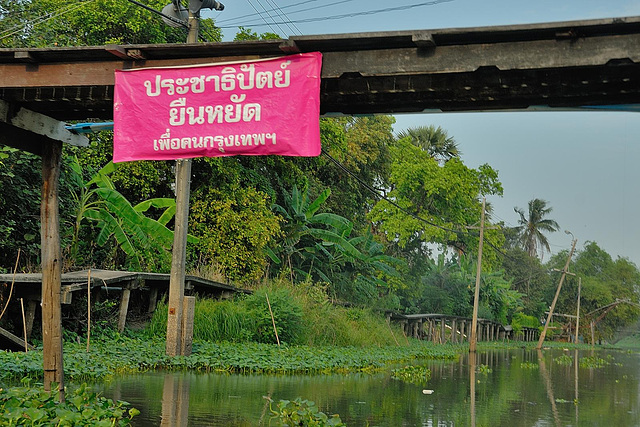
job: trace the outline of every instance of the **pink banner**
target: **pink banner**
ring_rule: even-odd
[[[319,98],[321,53],[313,52],[260,61],[203,66],[130,70],[117,70],[115,76],[114,111],[114,162],[141,160],[164,160],[205,156],[260,155],[314,156],[320,155],[319,114]]]

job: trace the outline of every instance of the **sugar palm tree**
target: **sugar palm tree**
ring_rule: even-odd
[[[397,134],[398,138],[410,138],[413,144],[428,152],[431,157],[441,162],[445,162],[453,158],[459,157],[461,153],[455,140],[447,134],[447,131],[438,126],[428,125],[430,126],[419,126],[402,131]]]
[[[550,252],[549,242],[543,233],[548,232],[554,232],[559,230],[559,224],[554,220],[545,218],[553,209],[547,206],[547,201],[536,198],[528,202],[528,214],[525,214],[524,210],[514,206],[514,211],[520,215],[519,226],[515,228],[518,233],[518,241],[529,255],[533,257],[540,255],[541,260],[545,251]]]

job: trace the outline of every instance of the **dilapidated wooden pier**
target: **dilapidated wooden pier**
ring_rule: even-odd
[[[389,313],[387,319],[399,322],[402,326],[404,334],[408,337],[440,343],[460,343],[469,341],[472,319],[458,316],[438,314],[414,314],[408,315]],[[536,328],[522,327],[516,334],[510,325],[504,325],[496,321],[485,319],[478,319],[478,341],[504,341],[508,340],[531,341],[537,340],[539,336],[539,330]]]
[[[115,295],[120,299],[118,322],[118,330],[122,332],[126,324],[132,293],[137,293],[136,301],[144,301],[143,310],[150,314],[155,310],[157,303],[169,289],[169,274],[104,270],[97,269],[64,273],[61,277],[61,304],[71,304],[74,297],[79,297],[87,295],[87,289],[90,285],[92,294],[105,293]],[[24,300],[27,337],[30,337],[37,311],[40,306],[42,295],[42,273],[28,273],[26,274],[0,274],[0,285],[13,286],[13,297],[15,301]],[[248,293],[249,291],[227,284],[190,275],[186,275],[185,280],[185,292],[192,295],[196,294],[225,299],[237,293]]]

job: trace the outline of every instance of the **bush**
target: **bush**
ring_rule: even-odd
[[[540,328],[540,321],[536,317],[527,315],[521,312],[518,312],[513,315],[511,324],[513,328],[514,334],[519,334],[523,327],[536,328]]]
[[[257,290],[245,300],[246,307],[251,315],[251,319],[255,325],[254,339],[258,342],[263,343],[277,343],[276,336],[274,331],[273,322],[269,308],[270,304],[278,335],[280,342],[285,342],[291,344],[301,344],[304,340],[304,333],[303,314],[302,307],[294,297],[290,289],[284,288],[270,288],[264,287]]]

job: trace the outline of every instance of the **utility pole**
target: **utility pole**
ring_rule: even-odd
[[[474,302],[472,319],[472,323],[469,352],[475,353],[477,344],[477,323],[478,317],[479,295],[480,281],[481,277],[482,265],[483,239],[484,233],[485,211],[486,205],[486,198],[483,197],[481,219],[479,230],[480,230],[478,254],[477,270],[474,297]]]
[[[170,277],[166,345],[166,355],[171,356],[182,355],[183,341],[183,313],[187,239],[191,173],[192,159],[178,159],[176,163],[176,209],[174,235],[174,242],[172,250],[172,261]],[[199,24],[198,13],[194,13],[189,9],[187,43],[196,43],[198,39]]]
[[[579,281],[578,294],[577,303],[576,324],[576,326],[574,342],[576,344],[578,343],[579,325],[580,313],[581,293],[581,278],[580,276],[578,277]]]
[[[549,312],[545,325],[541,334],[536,348],[540,350],[544,341],[553,313],[563,283],[567,273],[570,262],[576,246],[577,240],[574,238],[572,242],[572,246],[564,268],[553,300]],[[572,234],[566,230],[565,233]]]

